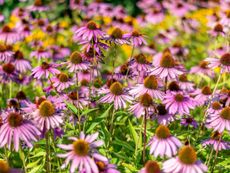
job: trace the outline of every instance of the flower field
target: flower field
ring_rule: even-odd
[[[230,0],[213,1],[201,0],[130,0],[124,1],[78,0],[0,0],[1,11],[0,16],[0,173],[205,173],[230,173],[230,29]]]

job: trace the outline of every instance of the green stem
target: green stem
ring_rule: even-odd
[[[50,173],[51,171],[50,156],[50,138],[49,133],[50,135],[49,131],[47,131],[45,136],[46,138],[45,137],[46,141],[46,173]]]
[[[144,141],[143,150],[143,163],[145,163],[146,157],[146,140],[147,136],[146,133],[147,119],[148,112],[146,108],[145,110],[144,119],[144,136],[143,143]]]
[[[217,157],[219,151],[219,147],[222,136],[223,135],[221,135],[218,142],[215,156],[213,166],[211,170],[211,173],[213,173],[216,165]]]

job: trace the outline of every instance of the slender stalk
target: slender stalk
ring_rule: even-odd
[[[134,53],[134,48],[135,48],[133,44],[131,54],[130,58],[132,58]],[[128,67],[125,78],[126,81],[127,79],[127,77],[130,69],[128,68],[130,67]]]
[[[50,138],[49,133],[50,135],[49,131],[47,131],[45,136],[46,142],[46,173],[50,173],[51,171],[50,156]]]
[[[146,157],[146,140],[147,136],[146,133],[147,119],[148,113],[147,109],[145,109],[144,120],[144,136],[143,143],[144,141],[143,150],[143,163],[145,163]]]
[[[10,79],[9,88],[9,98],[13,97],[12,96],[12,81]]]
[[[214,171],[214,167],[215,168],[218,154],[219,150],[220,140],[221,142],[222,135],[220,135],[220,137],[218,141],[217,148],[214,160],[212,170],[211,168],[211,173],[215,172]]]
[[[208,158],[207,159],[207,164],[206,164],[207,166],[208,168],[211,160],[212,154],[213,156],[214,147],[212,147],[211,151]]]
[[[114,106],[113,108],[111,117],[110,128],[109,130],[111,134],[111,138],[113,135],[113,126],[114,122],[112,121],[114,121],[114,117],[115,111]]]
[[[210,108],[211,104],[211,102],[215,94],[216,90],[221,78],[221,73],[218,78],[215,86],[210,99],[206,110],[201,124],[200,128],[203,127],[205,121],[207,116],[208,110]],[[201,134],[202,133],[202,129],[200,129]]]

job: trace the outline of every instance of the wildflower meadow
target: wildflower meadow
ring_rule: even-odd
[[[206,173],[230,173],[230,11],[230,0],[63,0],[0,0],[0,173]]]

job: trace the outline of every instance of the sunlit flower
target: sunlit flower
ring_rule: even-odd
[[[67,64],[67,68],[68,68],[70,72],[74,72],[81,71],[89,69],[90,65],[90,63],[85,60],[84,59],[80,53],[76,51],[72,53],[69,60],[66,64]]]
[[[64,73],[61,73],[57,74],[57,76],[52,78],[51,80],[52,82],[52,86],[53,86],[58,90],[56,91],[61,91],[68,88],[73,85],[74,85],[74,83],[68,75],[69,74]]]
[[[216,131],[217,131],[221,133],[226,129],[226,130],[230,131],[230,107],[228,106],[226,107],[224,107],[220,112],[213,114],[208,114],[208,117],[206,121],[206,126],[210,128],[213,128],[215,132]]]
[[[85,135],[82,131],[79,138],[75,137],[69,137],[69,139],[73,141],[73,143],[68,145],[62,144],[58,144],[58,146],[62,149],[67,150],[68,152],[64,154],[58,154],[58,157],[65,158],[67,158],[62,166],[62,168],[64,168],[68,166],[70,161],[72,162],[70,168],[70,173],[74,173],[76,169],[77,170],[81,173],[84,169],[86,172],[90,172],[99,173],[99,169],[95,161],[96,158],[96,160],[106,162],[107,160],[108,159],[101,155],[97,152],[97,148],[103,145],[103,141],[99,140],[96,140],[99,134],[100,133],[96,133],[91,135]]]
[[[43,100],[39,105],[37,109],[33,112],[32,111],[32,116],[35,123],[42,131],[45,130],[53,129],[60,126],[61,125],[63,121],[62,118],[62,114],[59,112],[58,111],[56,107],[56,104],[48,100]]]
[[[163,163],[163,171],[166,173],[170,173],[175,172],[180,173],[178,172],[189,173],[189,172],[200,173],[207,172],[208,169],[206,165],[204,165],[201,161],[197,159],[197,155],[196,152],[193,147],[189,146],[185,146],[181,148],[177,157],[169,159]]]
[[[101,98],[100,98],[99,102],[104,103],[113,103],[116,110],[119,109],[126,108],[127,105],[126,102],[131,102],[132,98],[125,92],[125,90],[120,82],[114,82],[109,88],[102,91],[99,93],[106,94]]]
[[[221,71],[221,73],[226,73],[224,72],[230,73],[230,53],[226,53],[224,54],[219,58],[209,58],[205,59],[209,62],[209,65],[207,65],[211,68],[215,68],[220,67]]]
[[[215,151],[226,150],[230,149],[230,143],[228,142],[226,142],[220,139],[221,138],[221,134],[218,132],[213,132],[210,139],[208,139],[202,142],[202,146],[204,147],[208,147],[206,146],[211,145],[211,147],[213,147]]]
[[[12,60],[13,52],[13,51],[7,49],[7,46],[3,44],[0,44],[0,61],[7,63],[11,61]]]
[[[40,131],[36,128],[36,126],[29,121],[24,118],[22,113],[20,112],[10,111],[6,111],[1,114],[3,120],[3,124],[0,128],[0,147],[2,147],[6,145],[10,150],[13,145],[15,151],[17,151],[18,153],[20,142],[21,141],[25,142],[28,147],[32,147],[32,141],[37,141],[38,138],[36,138],[40,135]]]
[[[158,163],[155,161],[150,160],[148,161],[147,161],[145,165],[138,173],[161,173],[160,167]]]
[[[133,31],[133,32],[126,34],[125,33],[123,37],[130,40],[134,47],[137,47],[143,45],[143,44],[146,45],[147,43],[144,38],[142,34],[137,31]]]
[[[161,125],[160,124],[156,130],[155,134],[151,139],[148,145],[150,146],[150,154],[153,154],[156,158],[159,154],[161,157],[166,156],[171,157],[177,153],[177,149],[182,146],[181,142],[175,137],[171,135],[170,131],[167,126]]]
[[[178,92],[172,91],[171,92],[167,92],[167,93],[164,98],[163,102],[168,110],[169,110],[169,113],[174,114],[178,113],[178,114],[182,115],[185,114],[189,114],[189,110],[195,108],[196,102],[187,94],[182,92]]]
[[[92,21],[91,21],[86,24],[87,25],[80,28],[75,31],[73,39],[76,41],[86,40],[91,41],[89,40],[94,40],[96,43],[98,38],[103,36],[104,34],[98,27],[96,23]]]
[[[13,63],[15,66],[16,70],[18,70],[18,71],[23,73],[26,72],[26,71],[31,69],[31,66],[29,61],[25,59],[24,60],[24,56],[22,52],[20,51],[16,51],[13,57],[14,59]]]
[[[32,70],[32,74],[34,77],[35,78],[40,79],[43,75],[46,78],[48,78],[50,74],[51,74],[55,75],[60,73],[60,71],[55,68],[59,66],[56,64],[51,64],[50,62],[50,64],[46,62],[42,62],[42,64],[40,66],[36,67],[33,69]]]

